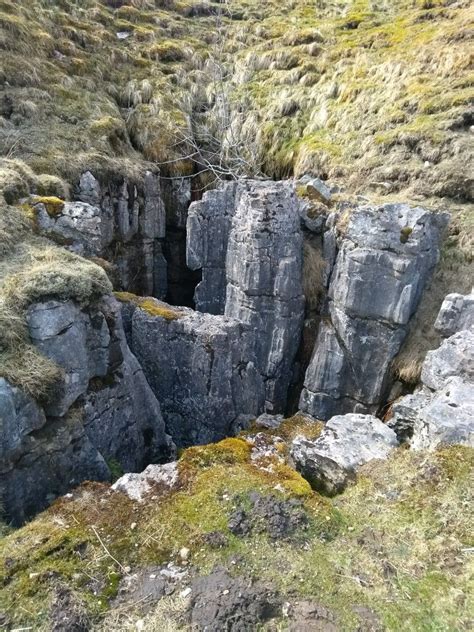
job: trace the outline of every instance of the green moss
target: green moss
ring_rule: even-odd
[[[58,217],[62,212],[64,208],[64,201],[59,198],[51,196],[52,197],[43,197],[41,196],[34,198],[34,205],[43,204],[49,216],[53,218]]]
[[[168,321],[172,321],[181,318],[182,313],[177,310],[172,309],[171,307],[166,304],[150,298],[151,299],[146,299],[140,300],[138,304],[139,308],[147,312],[149,315],[163,318]]]

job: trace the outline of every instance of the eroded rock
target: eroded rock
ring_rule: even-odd
[[[438,349],[428,352],[422,368],[420,388],[413,394],[402,398],[394,403],[389,424],[396,432],[400,440],[407,441],[413,449],[434,449],[440,445],[459,444],[474,446],[474,324],[472,320],[472,294],[465,297],[458,295],[448,295],[443,304],[436,322],[437,330],[450,336],[443,341]],[[457,327],[464,328],[459,331],[454,331]]]
[[[357,469],[362,465],[374,459],[385,459],[398,444],[395,432],[372,415],[351,414],[332,417],[327,423],[318,438],[313,441],[300,436],[293,441],[291,449],[291,455],[297,469],[308,481],[312,487],[329,495],[340,493],[346,487],[349,482],[354,480]]]
[[[447,215],[431,213],[421,208],[414,208],[401,204],[389,204],[379,207],[361,207],[346,212],[346,226],[340,226],[339,248],[330,280],[326,313],[322,320],[310,365],[307,370],[299,407],[317,418],[326,420],[335,414],[351,412],[368,413],[376,412],[388,387],[390,363],[399,350],[406,335],[408,322],[415,311],[424,288],[438,260],[441,233],[447,221]]]

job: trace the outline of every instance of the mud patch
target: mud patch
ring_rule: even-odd
[[[208,576],[195,579],[192,584],[191,621],[192,629],[198,632],[245,632],[258,629],[260,625],[281,614],[281,602],[276,591],[273,587],[247,578],[230,576],[225,569],[217,569]]]
[[[236,536],[246,536],[253,532],[262,533],[267,533],[271,539],[293,539],[298,532],[306,530],[309,524],[309,520],[302,503],[299,499],[282,500],[272,495],[265,496],[253,491],[248,497],[236,499],[236,508],[229,517],[228,528]]]

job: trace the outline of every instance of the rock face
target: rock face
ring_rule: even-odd
[[[339,248],[330,278],[327,303],[311,361],[307,371],[300,401],[301,409],[320,419],[326,420],[336,414],[351,412],[375,413],[381,403],[386,389],[390,362],[397,353],[406,335],[407,325],[417,306],[424,288],[439,258],[440,235],[447,222],[447,216],[400,204],[377,207],[361,207],[351,211],[338,244]],[[335,229],[331,228],[324,235],[325,250],[330,259],[335,243]]]
[[[153,390],[161,404],[168,431],[179,446],[184,446],[215,441],[235,433],[263,407],[264,388],[263,380],[256,367],[252,332],[238,320],[196,312],[183,307],[163,318],[138,307],[132,316],[132,348],[138,359]],[[167,311],[174,309],[161,303]]]
[[[0,414],[2,441],[0,452],[0,490],[3,509],[7,519],[16,524],[20,524],[40,510],[47,506],[48,502],[84,480],[90,479],[102,481],[108,480],[110,474],[108,466],[88,437],[81,419],[74,413],[62,419],[48,419],[44,412],[34,400],[0,378]]]
[[[258,369],[265,381],[265,408],[270,411],[281,412],[285,407],[288,388],[292,377],[292,366],[299,345],[304,315],[304,299],[302,285],[302,253],[303,239],[300,224],[299,205],[293,188],[284,182],[276,183],[253,181],[243,181],[238,188],[236,198],[236,209],[229,238],[226,266],[227,284],[225,315],[236,319],[250,327],[253,332]]]
[[[37,225],[41,232],[78,254],[104,258],[116,266],[120,286],[128,291],[164,297],[167,291],[167,267],[163,252],[166,219],[160,184],[159,175],[148,170],[137,182],[133,183],[121,177],[110,180],[107,185],[100,184],[90,171],[82,174],[76,192],[77,201],[64,203],[63,207],[49,214],[45,203],[35,203]]]
[[[227,281],[226,270],[226,260],[231,224],[235,211],[236,183],[229,183],[220,189],[209,191],[205,193],[202,200],[191,204],[187,221],[187,266],[194,270],[202,269],[202,279],[195,291],[195,306],[198,311],[214,314],[223,314],[225,309]]]
[[[354,479],[356,470],[362,465],[374,459],[385,459],[388,455],[398,444],[395,432],[384,424],[377,418],[370,415],[348,414],[334,417],[328,421],[319,437],[315,440],[309,440],[300,436],[293,441],[291,449],[291,455],[297,469],[310,483],[312,487],[329,495],[333,495],[342,491],[350,481]]]
[[[197,307],[218,313],[212,314],[180,308],[177,312],[169,306],[156,304],[157,310],[136,309],[132,318],[129,305],[124,307],[126,326],[133,351],[144,369],[147,378],[162,406],[168,430],[178,445],[183,446],[220,440],[265,410],[283,412],[300,338],[304,312],[304,298],[302,292],[302,237],[298,204],[291,184],[248,180],[207,193],[201,202],[193,203],[189,211],[187,259],[190,267],[202,269],[202,280],[195,294]],[[161,318],[160,309],[166,314]]]
[[[87,479],[108,480],[110,476],[107,460],[116,460],[123,469],[140,471],[150,461],[165,460],[173,455],[173,446],[166,433],[159,405],[125,339],[118,306],[112,298],[104,298],[99,304],[84,310],[72,301],[62,302],[53,300],[32,305],[27,316],[31,340],[41,352],[62,368],[63,378],[52,398],[42,406],[4,380],[0,383],[0,416],[2,431],[0,483],[4,509],[10,519],[18,524],[47,505],[49,500]]]
[[[472,307],[474,303],[474,294],[466,296],[447,295],[435,324],[439,332],[448,336],[437,350],[428,352],[422,369],[420,389],[412,395],[406,396],[393,405],[393,417],[389,423],[394,429],[401,440],[408,441],[413,449],[433,449],[442,444],[462,444],[474,446],[474,313]]]

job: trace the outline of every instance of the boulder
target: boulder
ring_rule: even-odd
[[[424,289],[438,260],[441,235],[448,216],[401,204],[388,204],[380,207],[365,206],[346,211],[347,225],[339,224],[338,250],[330,277],[327,303],[310,363],[306,373],[300,401],[300,408],[317,418],[327,420],[333,415],[350,412],[376,413],[389,386],[389,370],[391,361],[399,351],[407,332],[407,324],[416,309]],[[333,258],[334,220],[330,218],[323,242],[329,256]]]
[[[340,493],[350,481],[354,480],[357,469],[364,464],[375,459],[385,459],[398,444],[395,432],[384,424],[377,418],[370,415],[352,414],[334,416],[329,420],[318,438],[312,441],[301,436],[296,437],[292,443],[291,450],[291,456],[298,471],[306,478],[313,488],[329,495]]]
[[[434,326],[436,330],[445,337],[450,336],[459,331],[465,330],[474,327],[474,292],[468,295],[455,294],[455,293],[447,295],[443,303]]]
[[[435,391],[441,389],[449,378],[453,376],[458,376],[470,382],[474,382],[474,327],[469,330],[459,331],[443,341],[441,345],[438,349],[428,352],[422,368],[421,379],[422,383],[430,389]]]
[[[142,473],[127,473],[120,478],[112,485],[112,489],[123,493],[129,496],[133,500],[142,502],[151,494],[155,491],[158,492],[171,489],[177,485],[179,478],[178,463],[174,461],[169,463],[160,465],[154,464],[150,464]]]

